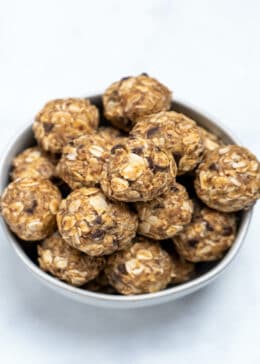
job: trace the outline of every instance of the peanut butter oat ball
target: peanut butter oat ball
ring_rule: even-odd
[[[50,235],[56,229],[56,215],[61,199],[61,195],[57,187],[52,184],[49,180],[36,178],[26,178],[22,179],[18,179],[8,185],[1,198],[1,209],[2,215],[11,230],[21,239],[27,241],[35,241],[43,239]]]
[[[175,180],[176,172],[176,166],[172,157],[168,152],[157,147],[150,141],[133,137],[113,146],[110,152],[110,156],[108,160],[104,165],[104,169],[101,178],[101,186],[106,195],[112,199],[129,202],[140,201],[146,201],[151,200],[168,191]]]
[[[105,270],[105,272],[111,285],[120,293],[126,295],[131,295],[156,292],[165,288],[171,280],[172,270],[172,263],[171,258],[167,252],[162,249],[158,243],[144,238],[136,237],[134,241],[134,244],[127,249],[109,256]]]
[[[236,219],[234,214],[219,212],[202,206],[196,202],[195,209],[191,223],[185,226],[183,230],[179,234],[175,236],[173,241],[178,252],[182,257],[188,261],[193,262],[213,261],[222,258],[226,250],[231,246],[234,241],[236,233]]]
[[[89,187],[93,187],[99,184],[104,162],[105,162],[109,155],[109,146],[103,138],[97,134],[92,134],[94,135],[83,136],[73,140],[63,148],[62,156],[57,166],[56,172],[58,176],[64,180],[73,190],[84,186]]]
[[[120,129],[127,131],[131,129],[138,117],[159,112],[163,110],[167,110],[170,108],[171,100],[171,92],[163,85],[155,79],[145,74],[135,77],[126,77],[117,82],[113,83],[105,92],[103,96],[103,101],[105,117],[114,125]]]
[[[202,159],[203,155],[204,147],[200,131],[195,122],[186,116],[174,111],[164,111],[159,113],[141,118],[139,118],[137,123],[132,130],[131,135],[148,139],[152,141],[157,147],[164,148],[173,154],[178,170],[178,176],[194,169]]]
[[[195,187],[197,195],[205,204],[214,209],[226,212],[234,212],[251,206],[260,196],[260,166],[258,161],[254,155],[245,148],[235,145],[220,147],[208,153],[205,158],[196,171]]]
[[[55,173],[55,169],[54,165],[48,157],[44,154],[40,148],[36,147],[32,147],[25,150],[19,154],[13,159],[12,164],[13,170],[12,168],[11,176],[12,180],[29,177],[36,178],[51,178]]]
[[[100,271],[104,268],[105,260],[103,257],[91,257],[71,247],[63,240],[58,232],[56,232],[50,237],[43,241],[43,243],[37,247],[38,251],[38,259],[40,267],[43,270],[49,272],[54,276],[74,286],[81,286],[93,279],[96,278]]]
[[[98,109],[86,99],[74,98],[69,98],[67,99],[58,99],[48,102],[36,116],[33,126],[33,130],[36,138],[40,146],[46,151],[54,153],[61,153],[63,146],[67,144],[70,141],[82,135],[88,134],[92,132],[98,127],[99,117]]]
[[[64,240],[70,245],[92,256],[106,255],[128,247],[136,233],[137,227],[137,216],[129,210],[125,204],[112,202],[107,199],[100,189],[96,188],[84,188],[73,191],[66,199],[62,201],[57,217],[58,228]]]
[[[169,191],[164,194],[157,197],[153,200],[148,202],[139,202],[135,204],[138,212],[139,221],[138,232],[140,234],[157,240],[166,239],[172,237],[182,230],[184,226],[191,221],[193,209],[193,204],[189,197],[185,188],[178,183],[174,183],[171,187]]]
[[[221,146],[225,144],[218,136],[210,132],[204,128],[198,126],[199,130],[200,130],[204,146],[204,153],[210,151],[214,150]]]
[[[182,257],[177,254],[171,255],[173,267],[172,274],[172,278],[170,282],[171,285],[175,285],[183,283],[188,281],[194,278],[195,274],[195,264],[184,260]]]

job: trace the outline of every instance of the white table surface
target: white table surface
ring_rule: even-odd
[[[124,76],[146,72],[157,77],[171,88],[176,95],[210,112],[231,128],[255,154],[260,155],[260,75],[259,71],[260,59],[260,4],[258,0],[231,0],[205,1],[201,0],[93,1],[28,1],[1,0],[0,17],[0,142],[1,150],[17,128],[32,118],[46,100],[56,97],[86,95],[94,90],[102,90],[112,82]],[[123,311],[104,310],[82,305],[64,298],[46,288],[27,272],[17,258],[2,234],[0,247],[0,360],[2,364],[17,363],[55,364],[78,363],[150,363],[211,363],[238,363],[260,364],[259,332],[260,316],[260,223],[260,204],[258,204],[250,230],[243,249],[226,274],[208,288],[179,301],[146,309]]]

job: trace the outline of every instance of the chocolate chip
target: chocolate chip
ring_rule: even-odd
[[[174,159],[177,165],[177,167],[182,156],[180,153],[173,153]]]
[[[117,266],[119,267],[117,267],[119,272],[123,274],[127,274],[127,270],[126,269],[125,264],[122,264],[122,263]]]
[[[154,163],[151,157],[148,157],[146,158],[148,163],[149,168],[153,170],[154,166]]]
[[[110,154],[115,154],[115,151],[118,149],[125,149],[124,145],[122,144],[117,144],[112,147],[110,152],[112,153]]]
[[[105,231],[100,229],[99,229],[95,231],[91,234],[91,238],[95,240],[100,240],[104,237],[105,233]]]
[[[126,76],[126,77],[121,78],[121,81],[127,80],[131,77],[130,76]]]
[[[169,166],[164,166],[154,165],[153,169],[154,173],[159,172],[161,172],[169,170]]]
[[[158,203],[152,207],[155,209],[158,209],[166,207],[165,206],[163,202],[159,202],[161,203]]]
[[[154,164],[154,162],[151,157],[148,157],[146,158],[148,163],[149,168],[153,171],[153,173],[165,171],[169,169],[169,166],[161,166]]]
[[[229,236],[233,234],[233,228],[228,226],[226,227],[224,227],[222,233],[223,236]]]
[[[175,186],[173,186],[169,189],[173,192],[178,192],[179,190],[180,189]]]
[[[148,130],[146,134],[147,138],[151,138],[159,129],[159,126],[154,126],[156,127],[152,127],[149,129]]]
[[[29,214],[33,214],[33,213],[35,210],[38,204],[37,200],[33,200],[31,206],[25,209],[25,212]]]
[[[207,221],[206,223],[206,229],[209,231],[214,231],[214,229]]]
[[[45,133],[48,133],[53,129],[54,125],[54,124],[49,122],[45,122],[44,124],[43,122],[43,126]]]
[[[102,222],[102,217],[101,216],[97,216],[93,221],[93,224],[101,224]]]
[[[199,242],[199,240],[195,239],[190,239],[188,242],[189,246],[191,247],[195,247]]]
[[[149,77],[147,73],[141,73],[141,76],[144,76]]]
[[[209,167],[209,170],[214,171],[218,171],[218,165],[217,167],[216,163],[212,163]]]
[[[143,151],[143,148],[141,147],[135,147],[137,148],[133,148],[132,151],[134,154],[141,155]]]

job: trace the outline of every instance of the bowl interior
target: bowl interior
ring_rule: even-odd
[[[242,239],[246,232],[247,227],[249,223],[251,214],[251,210],[246,212],[242,212],[238,214],[238,232],[236,240],[232,247],[220,261],[205,263],[201,263],[197,264],[197,274],[193,281],[170,288],[158,293],[142,295],[138,296],[140,299],[144,297],[155,297],[163,292],[175,293],[181,290],[185,290],[185,287],[190,288],[192,284],[200,284],[205,277],[205,281],[216,273],[222,271],[239,249],[238,244],[241,245]],[[19,133],[7,150],[5,155],[2,160],[2,169],[0,177],[0,187],[2,192],[5,187],[10,182],[9,177],[11,162],[14,157],[23,150],[36,144],[31,127],[31,124]],[[196,121],[201,126],[207,129],[220,137],[226,143],[230,143],[235,144],[237,141],[222,127],[203,114],[195,110],[191,107],[177,101],[172,101],[172,108],[174,110],[183,113]],[[40,275],[42,279],[48,278],[53,283],[58,280],[41,271],[38,267],[37,258],[37,249],[36,244],[30,244],[19,239],[5,226],[5,230],[9,235],[10,239],[19,255],[23,260],[35,273]],[[129,297],[110,295],[106,295],[98,293],[94,293],[78,288],[72,287],[62,282],[57,283],[64,289],[69,289],[75,293],[83,293],[83,295],[89,294],[98,297],[111,296],[111,299],[129,300]],[[109,125],[103,117],[101,96],[97,95],[89,98],[100,110],[101,120],[101,125]],[[171,249],[172,244],[168,244],[166,240],[165,245],[165,249]],[[185,178],[179,182],[186,184]]]

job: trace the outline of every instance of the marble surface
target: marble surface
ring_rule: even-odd
[[[103,89],[113,81],[126,75],[147,72],[157,77],[173,89],[176,95],[210,112],[232,129],[255,154],[260,155],[260,124],[259,81],[260,47],[259,42],[260,24],[259,20],[260,4],[257,0],[204,1],[200,0],[88,1],[84,0],[72,1],[18,1],[1,1],[0,24],[0,145],[2,151],[16,129],[29,121],[46,100],[56,97],[84,95]],[[260,363],[260,354],[258,329],[260,318],[260,241],[260,205],[258,204],[246,242],[239,255],[225,275],[209,287],[193,295],[179,301],[152,308],[126,311],[118,311],[99,309],[82,305],[64,298],[44,287],[25,270],[1,233],[0,238],[0,286],[1,290],[0,309],[0,350],[1,362],[6,364],[23,363],[120,363],[130,364],[155,363],[217,363]]]

